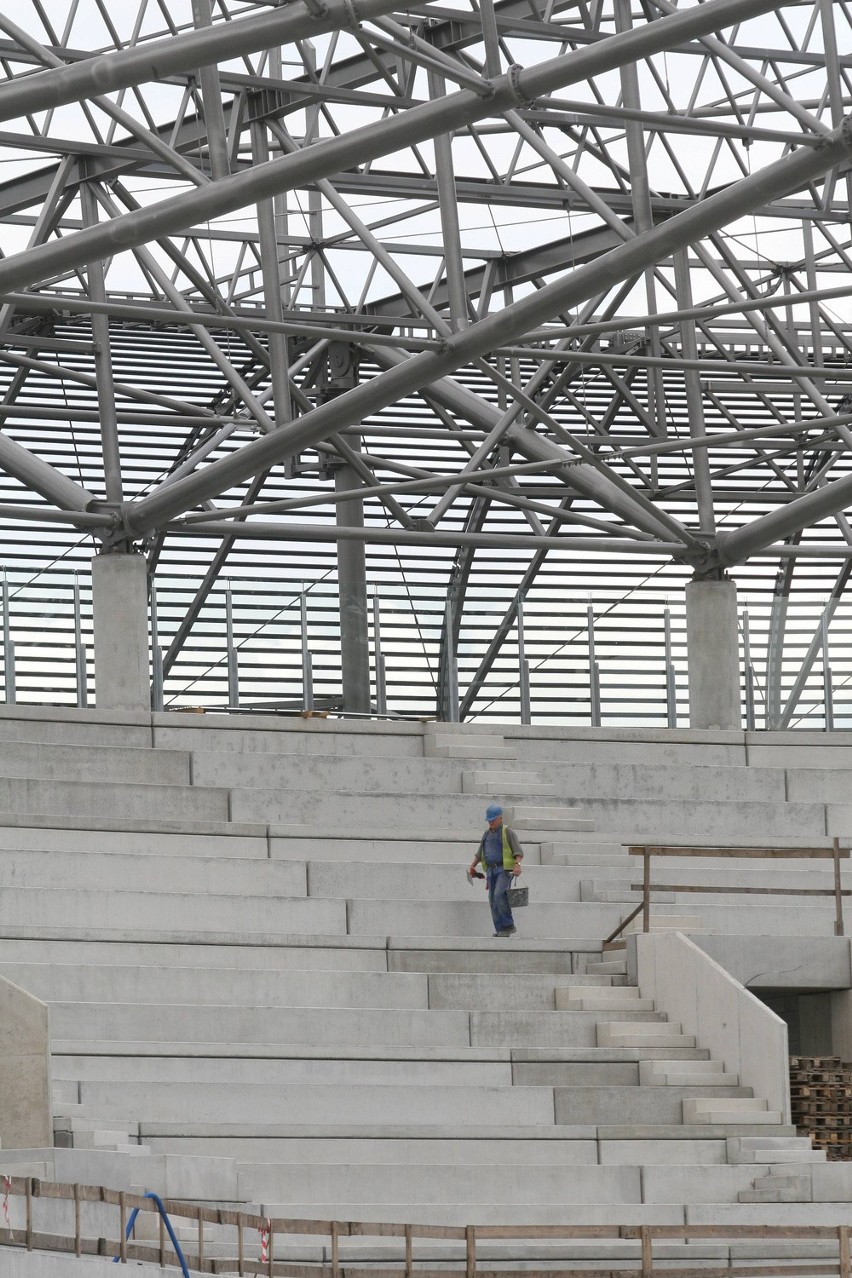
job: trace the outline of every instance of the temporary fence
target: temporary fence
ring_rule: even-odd
[[[236,1275],[263,1274],[285,1278],[399,1278],[435,1278],[461,1274],[468,1278],[519,1278],[530,1273],[529,1264],[505,1258],[506,1245],[526,1247],[591,1242],[635,1242],[634,1263],[621,1258],[586,1259],[572,1268],[568,1257],[538,1258],[536,1269],[552,1278],[588,1278],[597,1271],[618,1278],[649,1278],[672,1271],[671,1255],[655,1255],[655,1244],[696,1243],[731,1244],[726,1264],[713,1264],[684,1250],[675,1270],[681,1278],[754,1278],[761,1275],[823,1275],[850,1278],[849,1225],[555,1225],[455,1226],[367,1223],[273,1218],[110,1189],[5,1176],[0,1244],[33,1250],[111,1257],[120,1263],[150,1261],[164,1268],[188,1267],[192,1272]],[[111,1210],[113,1225],[109,1235],[92,1236],[83,1228],[83,1208],[96,1203]],[[66,1233],[46,1228],[37,1219],[48,1203],[67,1203],[71,1228]],[[141,1241],[127,1233],[132,1213],[150,1237]],[[190,1237],[179,1244],[182,1256],[168,1243],[171,1234],[189,1226]],[[23,1222],[12,1223],[11,1200],[21,1199]],[[488,1244],[501,1244],[504,1256],[498,1263],[488,1255]],[[738,1262],[736,1243],[752,1243],[749,1256]],[[774,1253],[763,1261],[753,1250],[754,1243],[761,1243]],[[381,1244],[373,1256],[363,1254],[363,1239]],[[797,1244],[786,1258],[778,1244]],[[434,1255],[437,1243],[445,1248],[439,1259]],[[802,1244],[814,1253],[804,1258]],[[312,1241],[320,1245],[311,1250],[304,1245]],[[356,1254],[344,1254],[356,1242]]]

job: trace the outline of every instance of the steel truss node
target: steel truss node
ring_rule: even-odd
[[[92,553],[146,554],[156,635],[155,702],[197,702],[206,671],[213,705],[234,703],[239,655],[281,663],[256,681],[255,700],[288,703],[287,679],[305,686],[307,596],[321,601],[310,684],[347,709],[485,716],[597,717],[608,704],[614,722],[677,721],[677,667],[685,581],[733,575],[745,600],[743,675],[746,721],[785,727],[807,718],[828,663],[829,621],[841,624],[852,553],[852,316],[850,215],[852,8],[843,0],[423,0],[405,9],[388,0],[54,0],[24,0],[0,21],[0,222],[0,525],[6,574],[3,611],[6,700],[15,696],[13,618],[29,657],[16,665],[21,695],[49,702],[72,694],[51,676],[59,659],[31,601],[70,571],[74,578],[76,695],[86,683],[86,586]],[[574,699],[563,654],[582,633],[591,685]],[[655,645],[663,655],[661,695],[634,672]],[[819,726],[842,719],[829,682]],[[618,615],[608,651],[595,621]],[[227,625],[222,652],[211,656],[210,633]],[[283,609],[292,623],[289,640],[273,628]],[[610,695],[599,680],[607,660],[615,681]]]

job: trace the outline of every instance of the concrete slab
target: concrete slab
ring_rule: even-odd
[[[12,963],[0,965],[0,974],[51,1005],[77,1002],[191,1004],[201,1005],[240,1004],[246,1006],[313,1007],[424,1008],[428,1007],[427,976],[418,974],[306,970],[276,971],[203,967],[197,969],[172,967],[161,969],[137,966],[65,964],[61,965]]]
[[[135,964],[142,968],[228,968],[232,970],[248,969],[274,972],[300,970],[384,972],[386,968],[385,946],[373,946],[368,942],[339,936],[335,938],[302,938],[279,937],[267,945],[240,943],[229,944],[201,940],[166,943],[138,940],[68,940],[0,938],[0,963],[31,963],[129,966]]]
[[[170,891],[184,895],[203,894],[246,896],[303,897],[307,895],[307,872],[304,862],[274,862],[266,858],[242,858],[145,854],[50,851],[9,852],[0,850],[0,874],[4,883],[26,888],[134,891],[145,892],[156,886],[159,891]]]
[[[215,1083],[199,1089],[194,1083],[171,1082],[166,1088],[157,1084],[84,1081],[79,1088],[83,1115],[91,1111],[108,1118],[120,1117],[142,1121],[222,1122],[257,1123],[261,1132],[273,1114],[298,1113],[300,1122],[327,1130],[341,1124],[407,1123],[415,1128],[419,1121],[453,1124],[461,1128],[477,1125],[483,1115],[498,1110],[504,1127],[553,1125],[553,1092],[548,1088],[479,1087],[476,1106],[471,1104],[470,1087],[447,1087],[426,1085],[363,1085],[343,1088],[336,1084],[244,1084],[238,1088]]]
[[[226,931],[238,928],[245,934],[254,929],[276,931],[279,937],[288,932],[343,933],[346,926],[345,903],[314,899],[188,894],[181,895],[163,891],[135,892],[10,888],[0,896],[0,927],[10,922],[40,926],[96,926],[108,921],[114,927],[143,933],[149,929],[191,929],[192,933]]]
[[[430,857],[429,864],[412,865],[410,847],[408,864],[390,864],[373,859],[345,862],[308,861],[308,891],[311,896],[330,898],[348,898],[352,900],[395,899],[403,901],[449,901],[487,903],[484,881],[467,882],[466,873],[472,856],[470,843],[452,866],[431,863],[431,847],[424,843],[422,852]],[[526,865],[521,881],[537,899],[550,902],[579,900],[579,879],[561,867]]]
[[[229,819],[227,791],[174,785],[45,780],[10,779],[0,777],[0,813],[88,817],[89,812],[96,811],[104,818],[136,818],[221,821]]]
[[[328,1009],[218,1006],[75,1003],[55,1005],[51,1017],[51,1033],[54,1040],[76,1040],[99,1039],[130,1043],[139,1040],[158,1043],[199,1043],[240,1042],[261,1044],[358,1045],[467,1045],[470,1041],[469,1014],[457,1011],[431,1011],[396,1009]]]

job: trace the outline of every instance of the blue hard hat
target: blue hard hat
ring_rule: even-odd
[[[491,804],[486,810],[485,816],[487,821],[491,821],[498,817],[503,815],[503,808],[497,804]]]

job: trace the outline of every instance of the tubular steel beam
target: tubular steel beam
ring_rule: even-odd
[[[395,0],[323,0],[309,4],[308,0],[290,0],[286,7],[255,17],[234,20],[157,40],[148,41],[111,53],[96,55],[63,67],[0,84],[0,120],[6,120],[142,84],[245,55],[319,34],[357,25],[359,21],[394,10]]]
[[[300,421],[245,446],[234,455],[212,463],[203,473],[186,478],[165,493],[155,493],[126,510],[128,529],[137,537],[173,516],[317,442],[342,426],[363,420],[369,414],[421,388],[585,300],[604,285],[611,286],[640,273],[650,263],[661,259],[754,209],[773,196],[798,189],[817,178],[852,154],[852,131],[847,120],[817,148],[797,151],[713,196],[697,202],[669,222],[614,249],[607,254],[447,339],[443,351],[422,353],[305,415]],[[684,13],[686,17],[709,8],[709,3]],[[805,500],[825,500],[823,491]]]
[[[103,226],[84,230],[0,261],[0,292],[22,287],[84,264],[97,255],[106,257],[187,228],[195,222],[216,218],[268,197],[462,127],[477,120],[522,105],[552,91],[668,49],[680,40],[693,38],[778,8],[777,0],[708,0],[703,4],[605,39],[568,56],[562,55],[531,68],[514,69],[490,82],[492,90],[486,98],[469,89],[460,91],[302,149],[298,154],[288,155],[127,214]],[[198,38],[217,39],[213,47],[229,57],[235,56],[231,21],[225,30],[218,28],[194,33]],[[833,160],[820,167],[825,151],[816,147],[807,155],[819,157],[813,167],[804,162],[802,181],[779,190],[777,194],[795,190],[830,167]],[[327,0],[329,10],[344,10],[335,26],[346,25],[353,0]],[[9,86],[19,91],[39,77],[25,78]],[[130,51],[144,61],[151,50],[143,48]],[[386,0],[361,0],[362,4],[386,5]],[[305,0],[294,0],[294,8],[306,10]],[[773,197],[770,187],[762,193],[761,202]],[[32,102],[24,102],[24,110],[33,111]],[[66,72],[44,72],[45,77]],[[146,62],[149,78],[153,68]]]

